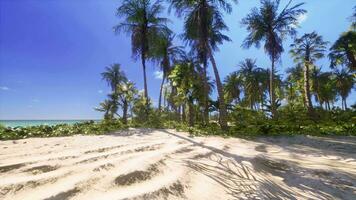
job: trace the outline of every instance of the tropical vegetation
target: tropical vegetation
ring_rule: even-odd
[[[111,90],[106,99],[95,109],[103,114],[103,122],[85,124],[11,128],[1,127],[1,139],[20,138],[34,136],[57,136],[80,133],[84,134],[99,133],[130,127],[175,128],[198,134],[219,134],[229,136],[246,136],[279,134],[348,135],[356,135],[356,104],[347,106],[347,100],[355,87],[356,49],[355,11],[351,17],[350,29],[341,34],[335,42],[326,41],[316,32],[298,34],[298,18],[307,12],[303,7],[304,3],[295,4],[290,0],[282,8],[280,0],[260,0],[260,6],[254,8],[242,19],[241,24],[248,32],[242,46],[244,48],[258,47],[262,46],[271,63],[269,67],[259,66],[255,57],[241,59],[236,69],[224,78],[220,77],[219,70],[222,66],[215,60],[214,53],[218,51],[220,43],[232,41],[223,33],[229,30],[223,19],[223,13],[232,13],[232,4],[237,1],[219,0],[167,0],[170,10],[174,10],[176,15],[184,21],[182,34],[172,32],[168,26],[169,20],[161,16],[164,10],[162,1],[142,0],[124,0],[116,11],[121,23],[114,27],[115,33],[127,33],[131,39],[133,60],[140,59],[142,65],[144,89],[140,92],[134,82],[130,82],[118,63],[105,68],[100,77],[107,83]],[[163,75],[159,90],[158,106],[156,108],[148,95],[146,69],[147,60],[162,70]],[[284,73],[277,69],[277,64],[281,61],[284,50],[283,43],[289,38],[293,39],[289,53],[295,64],[286,69]],[[330,68],[319,66],[317,61],[326,55],[330,61]],[[185,46],[175,44],[180,38]],[[209,75],[210,66],[214,76]],[[341,101],[341,108],[335,104]]]

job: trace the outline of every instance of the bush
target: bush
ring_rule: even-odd
[[[47,137],[68,136],[78,134],[90,135],[101,134],[108,132],[122,129],[127,128],[118,120],[114,120],[106,121],[104,120],[96,124],[94,121],[90,121],[78,123],[72,125],[64,124],[55,125],[51,126],[46,125],[23,127],[13,127],[15,128],[0,126],[0,140],[17,139],[21,139],[31,137]]]

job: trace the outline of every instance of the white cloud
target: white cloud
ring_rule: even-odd
[[[5,86],[0,86],[0,90],[5,90],[3,91],[9,90],[9,88]]]
[[[37,103],[39,102],[39,99],[32,99],[32,102]]]
[[[304,14],[299,15],[297,18],[297,24],[295,25],[296,24],[289,25],[294,28],[298,28],[298,26],[299,26],[304,22],[307,20],[308,16],[305,12]]]
[[[101,94],[103,93],[103,90],[98,90],[98,93]]]
[[[154,73],[155,79],[163,79],[163,72],[161,71],[155,71]]]
[[[300,24],[307,20],[308,16],[305,12],[304,14],[299,15],[297,18],[298,24]]]

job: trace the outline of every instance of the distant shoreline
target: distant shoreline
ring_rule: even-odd
[[[30,126],[45,125],[49,125],[68,124],[73,124],[81,122],[89,121],[93,121],[98,122],[102,120],[98,119],[68,119],[58,120],[51,119],[47,120],[0,120],[0,124],[7,127],[23,127]]]

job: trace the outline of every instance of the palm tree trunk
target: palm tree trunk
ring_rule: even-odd
[[[160,113],[161,110],[161,103],[162,95],[163,87],[165,80],[165,75],[163,75],[163,76],[160,88],[159,100],[158,105],[158,109]]]
[[[344,110],[347,110],[347,106],[346,99],[345,97],[342,98]]]
[[[166,100],[167,96],[166,98],[166,90],[165,88],[163,95],[163,104],[164,110],[167,109]]]
[[[126,124],[127,124],[127,116],[128,106],[128,102],[125,100],[123,103],[123,123]]]
[[[142,65],[143,69],[144,83],[144,95],[146,103],[147,111],[146,111],[148,115],[149,104],[148,97],[147,81],[146,74],[146,63],[145,56],[142,52],[141,57]]]
[[[182,121],[185,122],[186,122],[186,115],[185,111],[186,111],[185,107],[185,103],[183,103],[182,106]]]
[[[275,118],[276,116],[275,100],[274,85],[274,79],[275,63],[275,57],[276,56],[272,55],[272,64],[270,74],[270,98],[271,110],[272,118]]]
[[[309,115],[312,116],[313,112],[313,107],[311,99],[310,88],[309,71],[309,61],[306,61],[305,65],[304,66],[304,83],[305,101],[306,105]]]
[[[181,107],[179,104],[177,111],[177,116],[180,123],[181,121]]]
[[[189,109],[188,107],[189,111],[189,125],[190,127],[194,126],[194,111],[193,102],[190,100],[189,99],[188,105]]]
[[[225,101],[224,96],[223,86],[221,82],[219,74],[215,60],[210,49],[209,50],[209,54],[210,60],[212,64],[216,82],[217,86],[218,93],[219,97],[218,96],[219,104],[219,109],[220,125],[223,130],[225,130],[228,128],[227,123],[227,113]]]
[[[207,79],[207,64],[205,61],[203,68],[203,73],[204,95],[203,105],[204,104],[203,118],[205,125],[209,124],[209,112],[208,95],[209,91]]]

